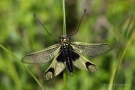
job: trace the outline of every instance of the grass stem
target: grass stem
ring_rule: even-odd
[[[62,2],[63,6],[63,35],[66,35],[66,19],[65,6],[65,0],[63,0],[63,4]],[[66,71],[64,69],[63,76],[64,86],[64,90],[66,90]]]
[[[65,0],[63,0],[63,35],[66,35],[66,19],[65,6]]]
[[[43,90],[44,90],[44,88],[40,83],[38,80],[31,72],[21,61],[22,60],[20,60],[13,54],[3,46],[0,44],[0,46],[5,52],[9,54],[22,65],[28,72],[36,81],[38,84],[42,89]]]
[[[110,82],[108,89],[109,90],[113,90],[113,87],[116,74],[117,71],[122,62],[127,50],[130,46],[132,42],[135,38],[135,29],[134,32],[133,32],[131,37],[127,43],[127,44],[122,54],[118,60],[118,62],[115,67],[113,71],[113,73],[111,77]]]

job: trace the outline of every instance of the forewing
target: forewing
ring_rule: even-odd
[[[64,70],[65,66],[63,62],[59,62],[55,59],[57,58],[59,54],[55,56],[52,63],[51,64],[47,70],[44,75],[45,80],[48,80],[54,77],[55,76],[56,76]]]
[[[36,52],[28,54],[27,55],[23,57],[21,61],[24,63],[36,63],[41,64],[39,63],[44,63],[52,59],[57,52],[58,54],[59,50],[60,44],[57,44],[53,45],[43,50]]]
[[[91,56],[96,56],[104,53],[112,49],[113,48],[109,45],[105,43],[89,44],[90,43],[76,42],[72,42],[71,44],[73,48],[77,51],[82,54],[85,54]]]
[[[80,69],[85,70],[91,71],[92,72],[96,72],[97,70],[97,68],[95,64],[91,62],[87,59],[81,55],[78,56],[81,56],[77,59],[73,61],[74,66],[75,66]]]

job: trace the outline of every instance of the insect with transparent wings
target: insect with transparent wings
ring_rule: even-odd
[[[87,59],[83,56],[84,54],[90,56],[96,56],[104,53],[110,50],[111,50],[111,46],[105,43],[93,44],[95,43],[91,44],[82,42],[70,42],[69,36],[70,37],[71,36],[63,35],[60,37],[60,43],[58,44],[53,45],[43,50],[36,52],[28,54],[27,55],[23,57],[21,61],[24,63],[31,64],[33,63],[37,64],[41,64],[49,61],[53,59],[52,63],[46,71],[44,75],[44,78],[47,80],[51,79],[52,77],[56,76],[61,73],[64,69],[66,67],[68,71],[72,76],[73,73],[73,65],[80,69],[87,70],[92,72],[96,72],[97,70],[97,69],[96,65]],[[45,26],[44,28],[46,29]]]

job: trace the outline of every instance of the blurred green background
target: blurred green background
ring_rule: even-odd
[[[109,90],[110,80],[114,80],[112,90],[134,90],[135,86],[135,41],[135,0],[66,0],[66,14],[67,34],[69,35],[73,33],[77,29],[79,21],[83,13],[84,8],[88,9],[87,10],[80,27],[79,32],[75,35],[71,37],[71,41],[85,42],[92,43],[99,43],[103,42],[111,45],[115,48],[113,50],[105,54],[95,57],[90,57],[86,56],[88,59],[97,65],[99,71],[95,73],[90,72],[81,70],[74,68],[74,75],[71,77],[67,72],[67,90]],[[51,36],[47,34],[43,27],[34,19],[33,14],[36,14],[36,16],[44,25],[50,33],[58,37],[62,35],[63,24],[62,5],[62,0],[0,0],[0,44],[13,53],[17,57],[21,60],[22,57],[29,53],[41,50],[49,46],[54,44],[59,43],[59,39]],[[41,90],[41,88],[33,78],[22,65],[9,54],[0,47],[0,90]],[[31,64],[25,64],[30,70],[38,79],[43,86],[45,90],[63,90],[63,75],[62,73],[48,81],[43,80],[43,75],[45,71],[49,66],[51,61],[44,64],[37,65]],[[118,71],[114,74],[115,69]]]

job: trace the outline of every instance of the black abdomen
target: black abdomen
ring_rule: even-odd
[[[73,66],[72,59],[74,61],[79,58],[79,55],[73,51],[73,47],[72,49],[71,45],[68,44],[68,45],[61,46],[60,50],[60,54],[57,58],[57,61],[60,62],[65,63],[66,67],[67,67],[68,71],[72,73],[73,71]]]

